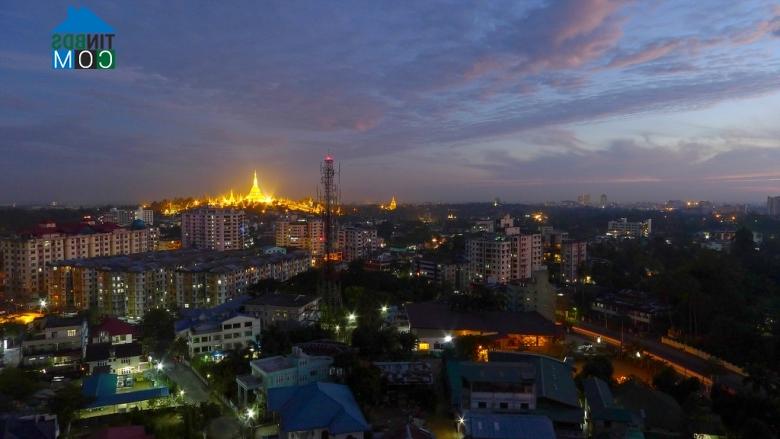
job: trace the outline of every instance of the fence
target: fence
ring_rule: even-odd
[[[661,337],[661,343],[673,347],[705,360],[713,362],[728,370],[744,377],[748,376],[744,369],[734,364],[719,358],[706,352],[691,346],[666,337]]]

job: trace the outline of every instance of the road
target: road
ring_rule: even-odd
[[[187,403],[196,404],[209,401],[209,392],[205,385],[199,379],[189,368],[179,363],[173,362],[165,366],[165,372],[169,378],[177,384],[181,390],[184,390],[184,396]]]
[[[715,375],[728,376],[738,379],[742,379],[734,373],[714,363],[662,343],[655,339],[644,338],[625,333],[621,335],[619,331],[615,331],[583,322],[579,322],[572,329],[577,333],[593,337],[597,335],[602,337],[605,342],[615,345],[620,345],[622,339],[624,345],[637,345],[642,347],[643,354],[667,363],[674,367],[680,373],[687,376],[694,376],[700,379],[705,385],[710,386],[712,382],[711,377]]]

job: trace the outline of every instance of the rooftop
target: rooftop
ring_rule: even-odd
[[[559,328],[552,322],[546,319],[537,312],[483,311],[474,311],[468,312],[452,310],[448,304],[436,302],[406,304],[411,329],[437,329],[449,331],[462,330],[471,330],[487,333],[535,335],[553,336],[559,334]]]
[[[128,358],[141,356],[142,352],[142,347],[140,343],[127,343],[115,345],[111,345],[110,343],[101,343],[99,344],[92,344],[87,346],[86,355],[84,361],[88,362],[103,361],[107,360],[112,357],[117,358]]]
[[[240,311],[250,298],[249,296],[243,295],[211,308],[196,308],[184,310],[181,314],[182,318],[176,321],[174,326],[177,333],[182,331],[191,330],[198,333],[221,331],[222,322],[231,318],[241,315],[250,316]]]
[[[464,426],[469,433],[470,437],[477,439],[555,439],[556,435],[551,421],[547,416],[516,414],[498,414],[469,412],[464,419]]]
[[[317,382],[306,385],[268,389],[268,409],[281,415],[280,430],[284,432],[301,431],[308,431],[318,429],[327,429],[331,435],[335,435],[369,431],[370,427],[348,387],[344,385],[330,383]]]
[[[126,322],[114,317],[106,317],[100,324],[92,328],[91,332],[96,335],[102,332],[105,332],[112,336],[131,334],[135,335],[138,334],[138,326]]]
[[[265,306],[292,307],[298,308],[317,301],[319,297],[300,294],[281,293],[283,292],[278,292],[268,293],[252,299],[247,302],[246,305]]]

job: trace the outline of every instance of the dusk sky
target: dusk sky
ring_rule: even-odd
[[[173,197],[249,190],[252,170],[257,169],[262,187],[279,195],[297,198],[315,194],[320,160],[329,150],[341,164],[343,197],[350,202],[384,202],[395,194],[401,202],[436,201],[487,201],[497,197],[512,202],[576,199],[578,193],[607,194],[614,201],[685,199],[756,202],[780,193],[780,4],[776,1],[608,1],[325,1],[239,2],[149,1],[77,2],[3,0],[0,4],[0,204],[58,201],[66,203],[137,202]],[[68,6],[85,6],[115,28],[116,70],[53,70],[51,66],[51,30],[66,18]]]

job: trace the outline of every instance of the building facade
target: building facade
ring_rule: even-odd
[[[181,220],[182,224],[182,247],[215,250],[219,251],[244,249],[247,230],[246,216],[244,210],[228,208],[202,207],[183,212]]]
[[[337,234],[338,244],[337,244],[342,256],[342,260],[347,261],[352,261],[358,259],[366,259],[379,250],[380,246],[380,240],[377,234],[377,230],[372,227],[367,227],[360,225],[346,225],[340,227]]]
[[[572,241],[563,241],[561,252],[561,274],[564,281],[569,282],[577,282],[579,279],[578,274],[580,266],[586,262],[587,258],[587,242],[571,240]]]
[[[308,251],[315,257],[323,256],[325,244],[324,239],[324,224],[321,218],[298,218],[300,219],[277,221],[274,226],[274,233],[276,246],[296,248]]]
[[[54,222],[46,222],[12,237],[0,239],[0,266],[5,275],[7,290],[12,293],[30,296],[41,295],[46,292],[46,268],[48,264],[64,260],[119,255],[125,255],[156,250],[159,237],[158,229],[138,224],[128,227],[120,227],[115,224],[98,224],[91,220],[79,224],[59,225]]]
[[[86,320],[79,317],[63,318],[50,316],[34,320],[29,326],[28,333],[21,345],[23,364],[29,366],[76,366],[84,356],[88,338],[88,328]]]
[[[261,329],[264,329],[278,322],[294,322],[304,325],[311,324],[319,321],[319,308],[320,298],[316,296],[311,296],[299,294],[291,294],[276,292],[272,292],[249,300],[244,306],[244,312],[254,316],[260,320]]]
[[[618,238],[632,238],[649,237],[652,232],[652,219],[647,219],[646,221],[632,222],[628,221],[627,218],[622,218],[618,220],[608,221],[607,236]]]
[[[62,261],[48,265],[48,295],[52,309],[77,311],[95,307],[103,315],[139,319],[151,308],[183,309],[212,307],[224,303],[245,293],[249,286],[261,280],[270,278],[284,281],[311,268],[311,260],[305,252],[267,255],[253,250],[218,251],[191,249],[182,249],[173,251],[146,253],[114,257]]]
[[[485,234],[478,238],[469,240],[466,247],[469,266],[469,275],[472,282],[487,283],[506,283],[513,280],[531,279],[533,272],[542,268],[542,239],[541,234],[520,234],[508,236],[503,234]]]

